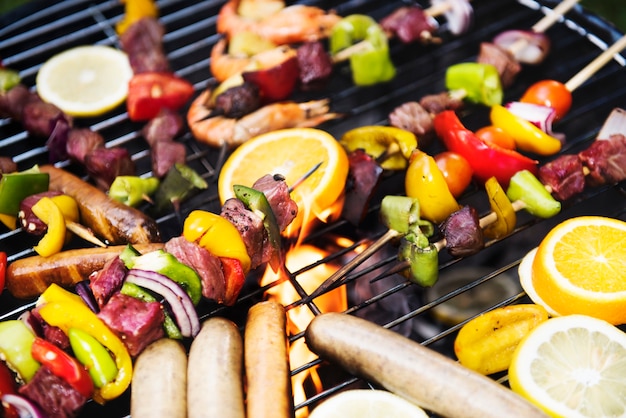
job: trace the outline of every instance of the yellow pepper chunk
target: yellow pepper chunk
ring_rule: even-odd
[[[195,210],[190,213],[184,221],[183,232],[183,236],[188,240],[196,243],[207,250],[212,254],[218,257],[233,258],[240,261],[245,274],[249,271],[251,263],[245,244],[237,228],[230,222],[224,218],[211,212],[199,210]]]
[[[36,204],[32,206],[32,212],[47,225],[47,232],[34,248],[37,253],[43,257],[47,257],[60,252],[65,242],[66,234],[66,230],[65,219],[62,211],[50,197],[42,197]]]
[[[95,338],[114,355],[118,373],[114,381],[104,384],[97,395],[104,400],[111,400],[120,396],[129,387],[132,376],[132,361],[129,353],[122,341],[108,327],[104,322],[80,300],[76,300],[71,293],[54,284],[53,284],[39,297],[45,302],[40,307],[39,311],[43,319],[50,325],[59,327],[67,334],[70,328],[77,328],[87,333]]]
[[[517,221],[514,207],[496,178],[492,177],[486,181],[485,186],[489,199],[491,209],[496,219],[484,228],[484,234],[489,238],[497,239],[506,236],[514,230]]]
[[[116,24],[116,32],[120,35],[124,33],[132,24],[144,17],[151,17],[155,18],[158,17],[158,8],[153,0],[122,0],[122,3],[125,3],[125,11],[124,18]]]
[[[474,318],[465,324],[459,332],[455,340],[454,349],[456,355],[462,365],[479,373],[487,375],[507,370],[511,363],[514,351],[522,339],[536,326],[548,319],[548,313],[542,306],[533,304],[522,304],[497,308]]]
[[[355,128],[344,133],[340,141],[347,151],[353,151],[357,149],[364,149],[366,153],[377,159],[384,157],[381,163],[382,168],[388,170],[400,170],[406,168],[409,159],[413,150],[418,147],[418,140],[415,134],[411,132],[397,127],[387,126],[369,125]]]

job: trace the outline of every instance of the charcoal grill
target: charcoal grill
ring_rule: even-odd
[[[537,245],[550,228],[564,219],[583,214],[602,215],[625,219],[624,189],[623,184],[590,190],[565,205],[561,213],[552,219],[540,220],[520,212],[516,231],[505,239],[490,242],[477,256],[454,260],[441,253],[440,281],[433,289],[423,290],[390,272],[397,261],[394,247],[387,246],[361,268],[347,276],[349,313],[366,317],[451,357],[453,336],[463,322],[473,315],[497,306],[524,301],[526,297],[517,284],[516,270],[522,256]],[[392,57],[398,68],[397,77],[389,84],[365,88],[353,87],[345,67],[339,66],[327,90],[306,94],[306,98],[330,97],[333,110],[348,114],[346,118],[326,123],[320,127],[338,137],[351,128],[371,124],[387,124],[387,114],[399,104],[444,90],[444,72],[450,64],[475,60],[481,42],[506,29],[529,28],[559,2],[524,0],[475,0],[475,23],[468,33],[457,37],[448,33],[445,18],[439,17],[441,44],[405,46],[392,42]],[[0,56],[5,66],[19,70],[26,85],[33,86],[39,66],[55,53],[80,44],[118,45],[113,26],[122,16],[123,9],[118,0],[68,0],[59,2],[34,1],[0,18]],[[513,86],[506,91],[505,101],[516,100],[532,82],[542,79],[554,79],[565,82],[623,35],[611,24],[577,5],[547,31],[553,45],[550,55],[541,65],[524,69]],[[204,89],[210,76],[208,68],[211,47],[219,38],[215,31],[216,15],[224,1],[158,0],[158,4],[166,31],[164,42],[172,67],[179,75],[191,81],[198,93]],[[623,56],[617,56],[573,93],[574,105],[568,115],[555,127],[569,138],[562,152],[573,153],[588,147],[613,108],[626,106],[626,75]],[[379,200],[385,194],[402,193],[403,173],[388,174],[363,223],[357,227],[340,220],[317,228],[305,242],[333,250],[320,262],[341,264],[355,255],[350,250],[377,239],[384,231],[377,218]],[[139,133],[141,125],[130,122],[121,106],[103,117],[77,120],[76,124],[101,132],[110,146],[125,146],[131,153],[140,174],[150,173],[150,158],[146,144]],[[182,217],[195,207],[219,212],[216,182],[220,168],[229,152],[200,145],[187,132],[178,138],[187,147],[189,164],[209,182],[211,188],[182,205]],[[0,119],[0,154],[13,157],[20,169],[47,162],[45,140],[29,137],[20,125],[10,120]],[[308,394],[306,400],[295,405],[296,410],[311,406],[346,387],[373,387],[358,378],[326,371],[323,362],[316,360],[291,370],[294,376],[318,365],[326,383],[321,392]],[[236,305],[230,308],[208,304],[202,305],[202,316],[223,315],[242,325],[249,306],[263,298],[263,293],[277,283],[259,287],[255,276],[251,275]],[[339,2],[311,0],[305,3],[336,10],[340,15],[365,13],[379,19],[404,3],[400,1],[358,0]],[[21,231],[0,229],[0,250],[7,252],[9,262],[33,254],[34,239]],[[83,416],[127,416],[130,400],[124,396],[104,406],[89,404]],[[0,298],[0,320],[13,319],[33,305],[33,300],[15,300],[6,291]],[[488,124],[487,109],[470,105],[460,115],[471,130]],[[172,213],[156,219],[165,238],[181,233],[180,219]],[[483,191],[475,187],[467,191],[460,202],[474,205],[483,215],[489,208]],[[469,299],[483,299],[487,299],[474,311],[453,311]],[[348,238],[355,244],[342,249],[334,245],[338,236]],[[59,165],[84,177],[82,169],[64,161]],[[440,143],[434,143],[426,150],[433,154],[442,148]],[[310,266],[292,273],[290,280],[295,281]],[[300,333],[290,336],[293,342],[303,337]],[[296,302],[286,307],[290,310],[301,303]],[[305,98],[304,93],[297,93],[295,99]]]

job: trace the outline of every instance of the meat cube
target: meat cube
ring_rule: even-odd
[[[69,157],[82,164],[85,162],[85,157],[94,150],[105,146],[105,140],[100,134],[88,128],[74,128],[69,131],[66,145],[66,149]]]
[[[538,173],[538,178],[544,185],[549,187],[553,196],[560,201],[564,201],[582,192],[585,186],[585,177],[581,160],[575,155],[563,155],[547,163],[540,167]]]
[[[390,125],[414,133],[418,138],[420,148],[424,148],[431,142],[434,135],[432,115],[419,103],[415,101],[411,101],[403,104],[395,108],[389,115],[389,119]]]
[[[39,312],[39,306],[30,311],[30,315],[27,316],[27,322],[38,336],[48,341],[64,350],[70,349],[70,345],[69,338],[65,332],[59,327],[50,325],[44,321]]]
[[[145,302],[135,298],[119,293],[117,293],[111,297],[107,303],[98,314],[98,317],[123,341],[131,356],[135,357],[143,351],[144,348],[152,342],[164,337],[163,323],[165,318],[162,305],[158,302]]]
[[[85,165],[88,173],[93,179],[98,187],[103,190],[108,190],[110,186],[117,176],[130,175],[135,175],[135,166],[127,150],[121,147],[107,148],[101,147],[93,150],[85,156]]]
[[[426,43],[433,40],[432,35],[438,27],[437,21],[426,14],[421,7],[415,5],[400,7],[379,22],[382,27],[389,35],[394,35],[402,42],[406,44],[416,41]]]
[[[17,164],[13,161],[11,157],[8,157],[0,156],[0,176],[5,173],[11,173],[17,171]]]
[[[319,41],[307,42],[298,47],[297,52],[297,58],[300,71],[300,82],[304,85],[324,82],[329,78],[333,70],[333,63],[323,44]]]
[[[95,298],[101,309],[106,304],[113,294],[117,293],[121,289],[123,282],[128,270],[122,260],[118,257],[115,257],[106,262],[102,269],[94,273],[90,278],[90,287]]]
[[[298,211],[297,203],[291,199],[288,186],[282,176],[265,175],[259,179],[253,184],[252,188],[260,191],[264,193],[272,209],[281,232],[291,223],[296,216]]]
[[[169,109],[163,109],[157,116],[149,121],[143,128],[141,132],[143,136],[151,147],[156,143],[162,141],[169,141],[175,138],[181,130],[183,125],[182,117],[176,112]]]
[[[19,393],[38,405],[49,418],[70,418],[78,416],[88,399],[77,391],[68,383],[63,379],[55,375],[45,366],[41,366],[37,371],[31,381],[19,388]]]
[[[145,17],[132,24],[120,37],[120,42],[123,50],[128,54],[130,63],[134,74],[151,71],[162,72],[170,71],[169,62],[164,52],[162,44],[162,40],[165,30],[162,24],[155,18]]]
[[[66,115],[56,106],[50,103],[47,103],[40,100],[33,101],[30,101],[24,105],[22,116],[22,122],[26,131],[35,136],[46,137],[46,138],[50,136],[57,122],[61,118],[65,118],[70,126],[72,125],[73,121],[71,117]]]
[[[521,70],[522,68],[520,64],[513,56],[510,52],[492,43],[484,42],[480,46],[480,52],[477,61],[479,63],[490,64],[494,66],[500,76],[501,83],[503,88],[511,87],[517,75]]]
[[[165,245],[164,250],[173,255],[180,261],[193,269],[200,275],[202,283],[202,293],[205,298],[217,301],[219,303],[223,303],[224,299],[226,286],[224,274],[221,265],[221,261],[207,250],[181,236],[170,239]]]
[[[426,95],[421,98],[419,104],[428,112],[432,115],[435,115],[444,111],[445,110],[455,110],[460,109],[463,105],[463,100],[456,97],[451,96],[448,92],[442,92],[442,93]]]
[[[586,177],[587,183],[591,186],[599,186],[605,184],[613,184],[626,179],[626,137],[621,134],[615,134],[606,139],[601,139],[594,141],[590,147],[578,154],[584,166],[589,169],[589,173]]]
[[[375,160],[362,149],[358,149],[349,153],[349,170],[345,188],[345,201],[342,212],[342,217],[352,224],[357,225],[362,221],[366,214],[369,207],[369,203],[379,184],[383,169]]]
[[[241,201],[235,198],[231,198],[226,201],[222,207],[220,215],[231,222],[239,231],[246,246],[246,249],[251,259],[251,269],[254,269],[269,260],[271,254],[269,242],[265,246],[267,239],[266,234],[262,219],[257,215],[251,211],[249,211]]]
[[[443,224],[441,228],[444,234],[446,241],[446,248],[453,257],[463,257],[475,254],[481,250],[484,246],[483,230],[480,226],[478,212],[472,206],[464,206],[449,216]]]
[[[18,84],[5,93],[0,95],[0,115],[4,117],[8,117],[16,121],[22,121],[24,107],[31,102],[41,102],[41,100],[37,94],[30,91],[24,84]]]
[[[151,148],[151,159],[153,175],[158,178],[163,178],[175,164],[184,164],[186,160],[186,149],[183,143],[171,140],[167,141],[157,141]]]

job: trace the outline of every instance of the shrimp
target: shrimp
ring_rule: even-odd
[[[314,100],[301,103],[291,102],[279,102],[266,105],[238,119],[221,116],[214,116],[210,117],[212,108],[207,105],[211,95],[211,89],[207,89],[196,98],[192,103],[187,114],[187,122],[193,136],[200,142],[205,143],[213,147],[227,146],[233,148],[260,134],[280,129],[300,127],[314,127],[326,121],[340,117],[340,114],[329,112],[329,99]]]
[[[225,34],[229,37],[238,32],[247,31],[253,32],[279,45],[319,40],[329,36],[334,25],[342,18],[333,12],[328,13],[318,7],[302,5],[294,5],[283,8],[259,19],[243,16],[238,13],[239,5],[241,0],[229,0],[220,10],[217,20],[217,32]],[[259,3],[254,7],[261,9],[265,3],[273,4],[272,0],[245,0],[254,3]]]
[[[215,79],[221,82],[234,75],[239,74],[248,69],[264,68],[268,68],[281,63],[292,57],[297,57],[297,50],[286,45],[282,45],[272,49],[258,53],[252,56],[238,55],[234,55],[226,53],[227,39],[220,39],[214,46],[211,52],[210,68]]]

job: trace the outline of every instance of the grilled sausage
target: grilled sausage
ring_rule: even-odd
[[[68,287],[88,278],[92,272],[102,269],[107,261],[120,254],[126,246],[113,246],[104,248],[100,247],[69,250],[58,253],[48,257],[34,256],[16,260],[7,266],[6,277],[6,285],[9,292],[16,298],[24,299],[39,296],[50,284],[55,283],[63,287]],[[140,244],[132,246],[142,253],[156,250],[164,246],[160,243]]]
[[[112,245],[129,243],[133,244],[157,242],[161,241],[159,230],[155,221],[137,209],[126,205],[111,198],[101,190],[66,171],[50,165],[40,166],[41,171],[50,174],[49,189],[62,192],[74,198],[78,205],[82,222],[91,229],[97,235],[108,241]]]
[[[467,369],[451,359],[401,335],[364,319],[341,313],[325,313],[314,318],[305,331],[305,337],[308,347],[322,358],[340,365],[352,374],[365,378],[400,396],[440,415],[453,418],[547,417],[544,413],[513,392],[489,378]]]
[[[178,341],[166,338],[162,338],[150,344],[137,358],[133,373],[131,389],[131,417],[136,418],[187,418],[187,401],[186,397],[187,385],[187,356],[183,345]]]
[[[188,418],[245,418],[245,411],[243,389],[243,342],[241,334],[236,325],[228,319],[217,317],[213,317],[206,320],[203,324],[200,332],[192,342],[189,353],[187,380]]]
[[[290,372],[288,358],[286,331],[286,319],[284,307],[278,303],[270,301],[264,301],[254,305],[249,309],[244,335],[244,358],[247,388],[247,418],[285,418],[293,416],[293,411]]]

